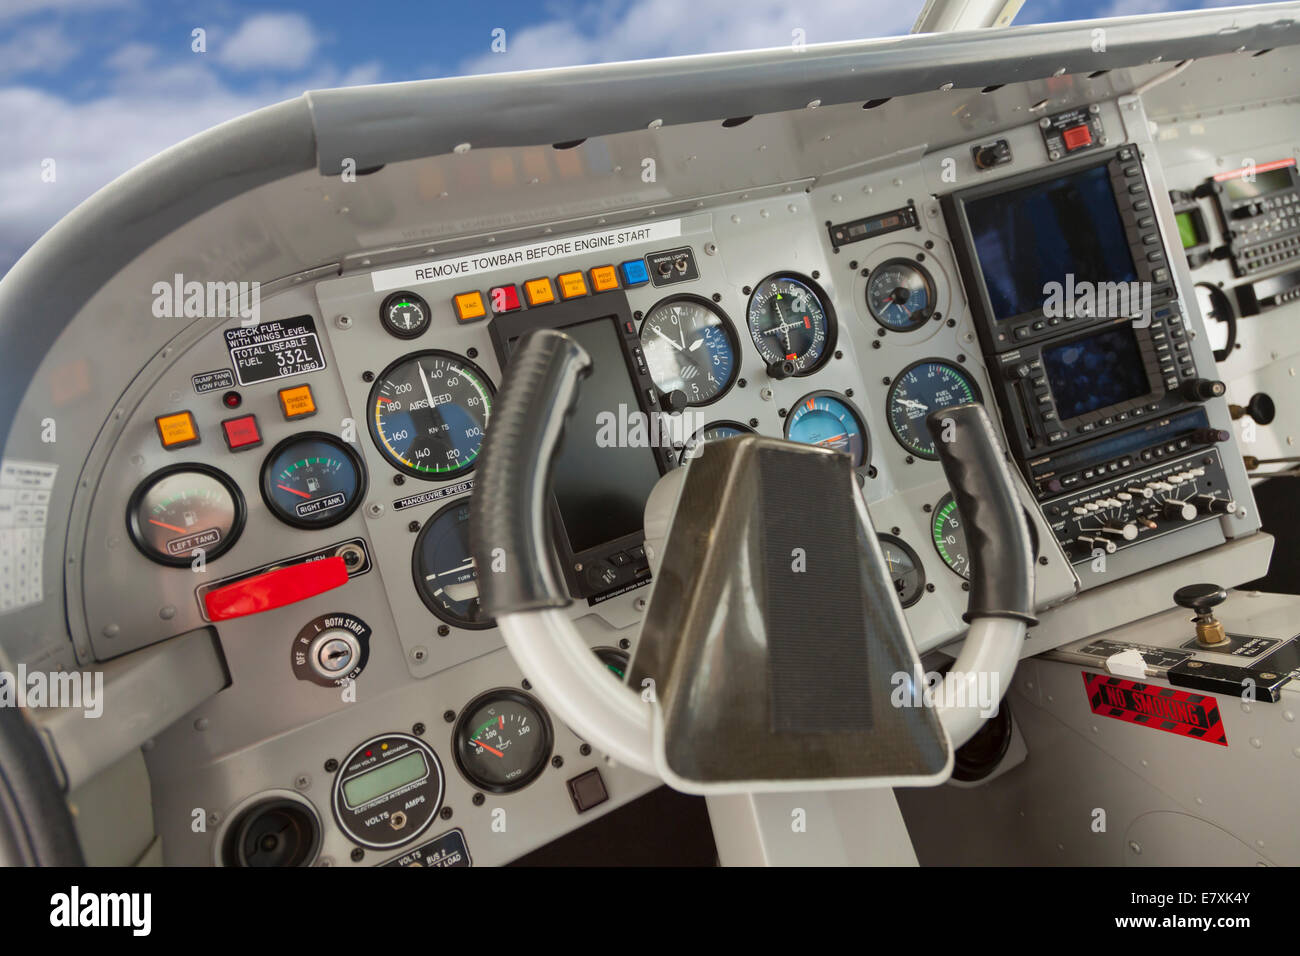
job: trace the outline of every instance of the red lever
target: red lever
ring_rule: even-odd
[[[210,591],[203,597],[209,619],[214,622],[254,614],[300,601],[337,587],[347,582],[348,575],[344,559],[338,555],[330,558],[293,565],[250,577]]]

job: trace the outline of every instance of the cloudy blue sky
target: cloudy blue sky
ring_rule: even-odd
[[[810,43],[907,33],[923,0],[496,0],[323,0],[279,3],[205,0],[177,4],[163,0],[0,0],[0,143],[9,155],[0,170],[0,275],[44,231],[87,196],[144,159],[197,132],[264,105],[319,88],[683,54],[787,45],[797,27]],[[1205,5],[1205,0],[1028,0],[1016,22],[1034,22],[1181,9]],[[506,53],[492,52],[493,30],[505,29]],[[42,182],[42,162],[55,159],[55,181]],[[194,30],[204,30],[205,50],[195,52]]]

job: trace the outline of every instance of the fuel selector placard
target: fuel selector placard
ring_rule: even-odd
[[[420,739],[406,734],[392,733],[373,738],[358,746],[345,760],[335,780],[332,799],[335,818],[341,830],[356,844],[375,849],[390,849],[407,843],[422,833],[436,817],[442,805],[445,783],[442,765],[433,750]]]

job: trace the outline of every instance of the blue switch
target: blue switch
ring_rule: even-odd
[[[640,286],[649,282],[649,272],[643,260],[638,259],[622,262],[619,268],[622,278],[623,286],[628,287]]]

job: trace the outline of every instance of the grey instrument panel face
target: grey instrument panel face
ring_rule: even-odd
[[[829,396],[855,413],[869,449],[858,471],[876,530],[902,540],[921,563],[923,590],[904,611],[921,654],[950,641],[965,630],[966,582],[941,556],[932,538],[934,508],[949,490],[940,464],[910,452],[892,432],[887,398],[898,374],[924,360],[943,362],[989,400],[992,391],[936,195],[970,182],[971,143],[929,157],[912,150],[896,163],[835,172],[813,187],[805,180],[678,216],[648,217],[642,226],[603,227],[574,236],[563,231],[522,244],[562,247],[558,252],[514,259],[504,244],[392,263],[298,286],[263,301],[263,320],[293,320],[299,348],[308,316],[315,349],[296,358],[315,369],[255,382],[257,365],[227,346],[239,323],[226,321],[181,351],[131,415],[102,476],[89,522],[84,561],[106,572],[88,576],[81,598],[97,657],[109,658],[206,624],[195,592],[199,586],[331,546],[362,541],[368,569],[332,591],[277,609],[216,624],[231,672],[232,685],[158,740],[150,754],[158,823],[170,862],[211,861],[214,834],[192,834],[190,811],[202,806],[222,817],[252,793],[292,788],[312,803],[324,827],[324,855],[336,865],[353,865],[351,846],[329,813],[333,773],[322,768],[379,734],[409,734],[417,723],[442,765],[452,817],[390,853],[367,852],[361,866],[397,857],[447,829],[462,828],[474,863],[504,863],[651,789],[654,781],[581,752],[579,740],[556,722],[554,752],[564,760],[521,789],[472,805],[473,787],[455,765],[446,711],[456,714],[486,689],[524,685],[494,626],[464,626],[418,589],[412,554],[425,524],[449,507],[474,501],[470,451],[437,449],[457,465],[435,481],[396,465],[372,430],[372,397],[387,371],[405,356],[426,352],[498,390],[503,376],[489,334],[492,288],[510,285],[523,298],[527,281],[580,272],[593,296],[591,270],[631,261],[649,262],[650,281],[624,288],[638,324],[665,301],[688,295],[731,324],[727,385],[690,413],[701,426],[728,423],[777,437],[806,403],[814,440],[836,441],[817,396]],[[147,475],[183,461],[218,467],[241,492],[247,516],[238,540],[201,570],[160,566],[133,548],[122,520],[127,500]],[[281,442],[305,431],[332,436],[359,458],[368,479],[355,509],[332,527],[299,527],[275,517],[261,492],[263,463]],[[749,325],[751,297],[776,275],[793,278],[821,296],[835,323],[814,371],[772,378]],[[368,657],[350,698],[341,689],[294,678],[290,644],[308,622],[342,612],[360,618],[370,629]],[[577,600],[567,611],[594,648],[634,644],[648,589],[642,586],[598,603]],[[1036,595],[1041,609],[1074,597],[1079,583],[1026,490],[1021,490],[1043,546]],[[827,227],[911,207],[915,223],[834,249]],[[798,317],[766,304],[755,317],[755,330],[799,355],[796,324],[811,328],[815,312],[800,305]],[[190,410],[198,425],[200,443],[167,452],[159,445],[155,417]],[[577,814],[564,782],[599,767],[611,799],[593,811]],[[1046,163],[1035,123],[1006,132],[1018,161],[997,175],[1030,171]],[[263,442],[245,450],[228,450],[221,421],[255,413]],[[310,385],[315,413],[290,419],[276,393],[301,384]],[[1177,542],[1125,558],[1133,570],[1180,556]],[[459,321],[454,297],[480,292],[488,316]],[[918,293],[895,298],[908,314],[882,318],[885,269],[891,285]],[[469,259],[479,264],[440,279],[425,265]],[[792,492],[791,509],[815,507],[815,491]],[[452,602],[462,609],[473,588],[457,577]],[[493,810],[503,808],[511,821],[504,835],[491,829]],[[1106,103],[1102,119],[1122,135],[1118,109]],[[432,357],[403,388],[438,372]],[[243,396],[237,410],[221,404],[230,388]],[[943,158],[958,157],[957,181],[948,178]],[[204,392],[228,368],[237,380]],[[390,301],[398,291],[416,296],[415,306]],[[603,245],[591,236],[618,232],[625,238]],[[1202,531],[1192,550],[1220,542]],[[689,250],[689,265],[675,268],[679,250]],[[690,349],[683,330],[673,352]]]

